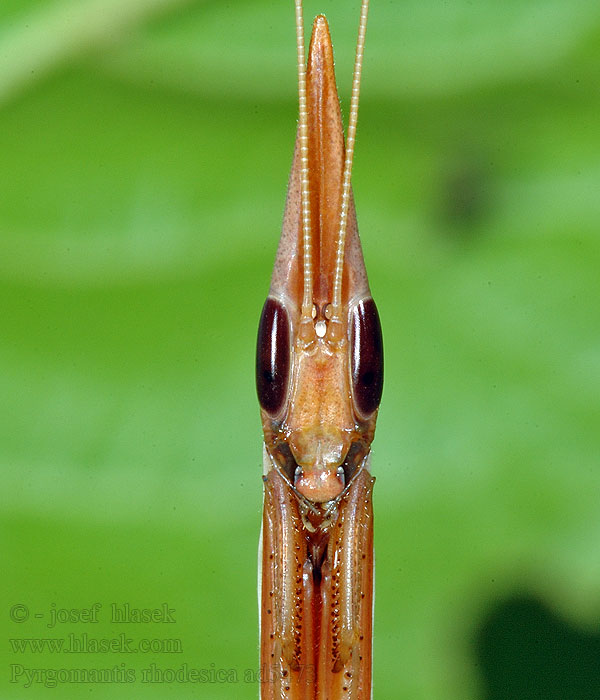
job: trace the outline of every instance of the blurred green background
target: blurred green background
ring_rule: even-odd
[[[257,698],[256,556],[261,507],[261,434],[253,377],[256,328],[277,244],[297,120],[293,2],[180,0],[3,0],[0,9],[0,450],[3,579],[3,697]],[[372,1],[353,182],[367,267],[384,326],[386,381],[374,451],[377,569],[374,690],[376,699],[455,700],[545,697],[526,654],[540,642],[523,613],[504,619],[510,632],[491,645],[488,624],[509,600],[532,600],[561,629],[578,630],[562,655],[559,698],[597,698],[592,679],[578,694],[570,686],[569,659],[581,658],[600,626],[600,5],[596,0]],[[331,23],[343,111],[348,103],[359,1],[307,0],[305,19],[324,11]],[[87,636],[160,640],[151,654],[38,652],[10,639],[64,639]],[[63,683],[51,690],[41,669],[112,669],[136,673],[134,683]],[[175,623],[121,624],[110,622],[110,605],[174,609]],[[142,668],[204,669],[210,682],[141,682]],[[53,609],[86,609],[101,602],[97,623],[65,622],[48,628]],[[530,679],[526,690],[512,692],[509,672],[516,662]],[[521,653],[502,671],[500,656],[521,639]],[[166,653],[167,639],[181,639],[179,653]]]

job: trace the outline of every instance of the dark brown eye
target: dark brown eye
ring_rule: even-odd
[[[362,417],[367,418],[378,408],[382,394],[383,382],[383,346],[381,328],[378,314],[375,302],[371,299],[360,302],[353,308],[350,321],[351,325],[350,337],[351,341],[351,375],[354,401],[357,411]]]
[[[281,303],[272,298],[267,298],[263,308],[259,324],[257,345],[256,366],[256,382],[258,398],[261,406],[265,411],[274,416],[278,414],[283,407],[287,392],[290,358],[289,325],[288,315]]]

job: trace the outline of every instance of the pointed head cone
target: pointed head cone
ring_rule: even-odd
[[[309,183],[311,223],[313,284],[313,301],[320,310],[332,300],[336,250],[338,240],[343,171],[345,152],[343,128],[335,78],[333,51],[327,20],[320,14],[314,21],[307,68],[308,148]],[[300,310],[303,288],[303,233],[302,229],[299,144],[297,139],[288,192],[283,227],[272,279],[271,295],[284,297]],[[354,203],[352,199],[348,218],[342,288],[342,301],[345,306],[350,299],[370,294],[358,233]]]

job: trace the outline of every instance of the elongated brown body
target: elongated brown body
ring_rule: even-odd
[[[297,139],[280,242],[270,288],[258,332],[257,381],[264,435],[264,509],[262,531],[261,650],[261,700],[368,700],[371,696],[371,663],[373,587],[373,524],[370,450],[382,386],[382,340],[377,311],[370,293],[359,240],[353,201],[350,195],[343,255],[340,307],[333,306],[345,152],[342,122],[335,81],[332,46],[326,19],[320,15],[314,22],[306,75],[308,188],[310,209],[310,239],[303,228],[301,138]],[[310,316],[305,311],[307,293],[312,301]]]

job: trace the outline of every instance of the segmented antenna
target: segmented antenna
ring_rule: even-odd
[[[306,88],[306,71],[303,14],[302,0],[295,0],[298,85],[299,101],[299,130],[301,203],[303,240],[303,288],[302,317],[310,320],[312,312],[312,246],[309,192],[308,139],[308,118]]]
[[[361,73],[366,30],[369,0],[362,0],[354,68],[351,101],[346,142],[345,162],[344,166],[338,238],[334,276],[332,307],[332,319],[340,320],[341,309],[342,275],[343,271],[345,244],[348,212],[350,204],[351,186],[351,177],[358,113]]]

